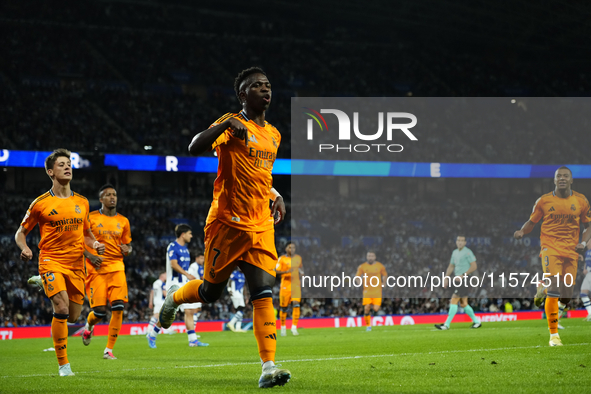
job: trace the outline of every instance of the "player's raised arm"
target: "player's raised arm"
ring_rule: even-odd
[[[195,135],[188,147],[188,150],[190,154],[195,156],[211,150],[214,143],[223,132],[228,129],[231,129],[233,136],[245,140],[245,143],[248,147],[248,132],[246,126],[236,119],[230,116],[228,119]]]
[[[17,245],[21,250],[21,254],[20,257],[22,261],[26,262],[32,259],[33,255],[32,251],[28,246],[26,242],[26,236],[29,232],[24,226],[20,226],[15,234],[15,241]]]

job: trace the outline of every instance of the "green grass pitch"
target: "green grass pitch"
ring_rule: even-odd
[[[270,389],[275,391],[296,392],[350,393],[373,392],[467,393],[492,392],[520,393],[561,392],[578,393],[591,391],[591,324],[578,319],[564,319],[565,330],[560,332],[565,347],[548,347],[548,331],[544,320],[516,322],[486,323],[479,329],[470,329],[468,323],[453,324],[450,331],[437,331],[431,325],[377,327],[371,332],[365,332],[364,328],[300,329],[300,336],[278,337],[277,362],[292,371],[292,379],[286,386]],[[188,348],[186,334],[160,335],[157,349],[149,349],[144,336],[120,336],[114,351],[119,360],[102,360],[102,352],[106,344],[106,337],[94,337],[90,346],[84,347],[80,337],[70,338],[68,346],[74,377],[58,377],[55,353],[41,351],[53,345],[50,339],[36,339],[0,341],[0,393],[32,392],[47,393],[188,393],[257,392],[260,367],[255,339],[252,333],[215,332],[202,334],[202,340],[211,344],[207,348]]]

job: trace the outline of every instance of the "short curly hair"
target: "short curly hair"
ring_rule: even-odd
[[[240,92],[240,87],[241,85],[248,76],[259,73],[265,75],[266,77],[266,73],[259,67],[251,67],[241,71],[235,79],[234,84],[234,88],[236,95],[236,96],[240,103],[240,99],[239,94]]]

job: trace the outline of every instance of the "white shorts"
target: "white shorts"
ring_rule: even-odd
[[[234,308],[242,307],[246,307],[245,306],[243,291],[236,291],[232,294],[231,298]]]
[[[589,292],[591,292],[591,272],[590,272],[588,273],[587,273],[583,281],[581,286],[581,290],[586,290]]]
[[[201,308],[202,307],[202,303],[192,303],[190,304],[181,304],[180,308],[179,308],[181,312],[184,312],[185,310],[189,310]]]

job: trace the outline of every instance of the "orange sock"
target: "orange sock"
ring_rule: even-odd
[[[59,366],[69,363],[67,355],[67,348],[68,334],[67,319],[68,315],[54,314],[52,321],[51,330],[54,346]]]
[[[292,326],[297,326],[299,320],[300,314],[300,307],[295,307],[293,308],[292,319]]]
[[[253,324],[254,334],[257,341],[259,351],[259,355],[263,363],[269,361],[274,361],[276,350],[276,337],[275,316],[274,316],[272,299],[268,297],[263,298],[252,301],[253,307]]]
[[[173,296],[174,302],[178,305],[185,303],[204,303],[204,301],[200,299],[198,292],[199,287],[203,282],[203,280],[192,280],[187,283],[176,291]]]
[[[280,311],[280,326],[278,328],[284,327],[286,323],[287,313],[287,312]]]
[[[551,334],[558,334],[558,313],[559,309],[558,302],[558,298],[546,298],[545,307],[546,316],[550,333]]]
[[[371,325],[371,314],[370,316],[369,314],[364,316],[365,320],[365,325],[368,327],[372,326]]]
[[[94,312],[95,311],[91,311],[88,316],[87,321],[90,326],[93,326],[101,321],[104,316],[97,317]]]
[[[109,325],[109,333],[107,345],[106,347],[109,349],[113,349],[118,337],[118,334],[120,330],[122,325],[123,311],[121,310],[114,310],[111,314],[110,324]]]

